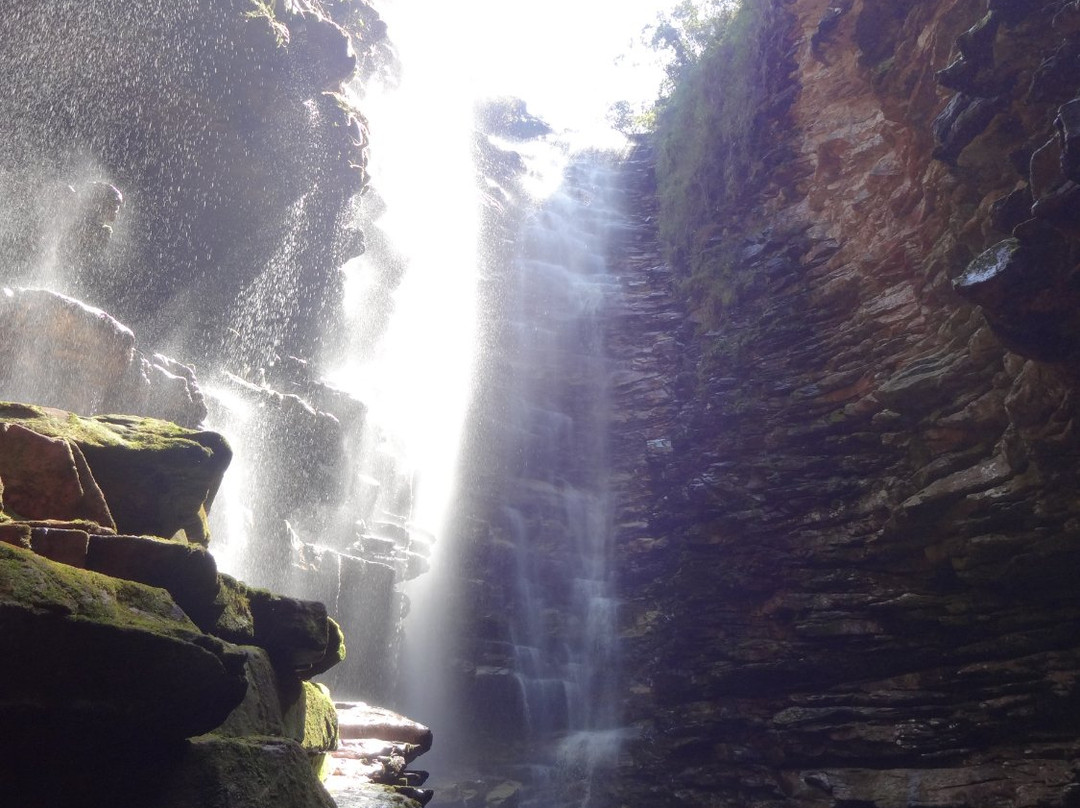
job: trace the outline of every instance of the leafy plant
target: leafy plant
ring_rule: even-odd
[[[689,277],[684,287],[698,307],[707,327],[711,327],[739,296],[738,267],[725,235],[725,219],[749,203],[763,178],[762,157],[770,146],[768,102],[778,80],[775,54],[770,53],[770,26],[779,14],[775,0],[746,0],[738,4],[712,2],[714,13],[708,19],[686,14],[681,31],[656,30],[662,44],[678,42],[670,69],[671,91],[656,104],[657,181],[660,206],[660,235],[673,262]]]
[[[245,18],[253,20],[265,19],[272,30],[277,47],[283,47],[289,43],[289,31],[286,25],[277,18],[277,0],[249,0],[254,8],[244,13]]]

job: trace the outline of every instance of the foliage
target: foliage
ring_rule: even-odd
[[[661,55],[670,84],[668,90],[672,88],[684,70],[698,61],[729,23],[738,5],[738,0],[680,0],[668,14],[659,14],[656,23],[646,27],[643,33],[646,44]]]
[[[670,93],[658,103],[656,115],[657,180],[660,205],[660,235],[674,264],[689,276],[685,289],[699,306],[707,327],[715,324],[723,310],[737,297],[736,260],[724,237],[724,217],[751,198],[760,176],[761,157],[768,147],[766,107],[770,92],[771,66],[766,42],[774,4],[768,0],[746,0],[734,8],[724,3],[710,19],[686,16],[677,54],[687,57],[671,74],[673,82]]]
[[[244,13],[245,18],[253,20],[265,20],[271,29],[277,46],[282,48],[289,43],[289,31],[286,25],[277,18],[277,0],[250,0],[253,9]]]
[[[620,100],[610,105],[605,117],[608,124],[614,129],[626,135],[643,134],[654,131],[656,122],[656,113],[654,105],[635,105],[626,100]]]

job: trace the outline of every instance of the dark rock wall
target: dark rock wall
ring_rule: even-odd
[[[784,1],[789,26],[764,57],[794,67],[786,83],[792,98],[774,145],[789,154],[749,205],[719,212],[747,289],[724,313],[718,326],[695,336],[679,314],[678,278],[643,232],[621,260],[626,309],[612,324],[611,345],[623,368],[615,383],[617,434],[613,441],[622,496],[616,518],[622,599],[626,715],[637,731],[620,774],[622,804],[700,806],[1054,806],[1075,804],[1080,696],[1075,683],[1078,666],[1076,407],[1069,290],[1076,265],[1075,205],[1067,159],[1032,158],[1046,143],[1055,156],[1068,152],[1069,102],[1077,93],[1075,3],[994,3],[960,0],[933,3]],[[1006,291],[971,297],[989,308],[976,310],[952,289],[970,262],[1013,231],[1033,267],[1019,282],[1008,260],[992,264]],[[636,171],[643,220],[651,184],[644,153]]]
[[[192,358],[219,357],[226,349],[251,363],[267,361],[268,338],[299,355],[315,356],[321,337],[309,323],[332,318],[339,296],[338,268],[363,248],[346,226],[354,213],[348,202],[365,184],[366,124],[339,91],[357,68],[357,56],[337,18],[352,28],[353,42],[368,62],[386,27],[356,23],[376,16],[360,1],[321,3],[187,0],[141,4],[52,0],[9,8],[0,21],[0,60],[5,78],[5,114],[0,133],[5,222],[0,232],[4,279],[50,283],[108,311],[158,345],[167,340]],[[125,198],[115,222],[103,210],[94,182],[115,184]],[[260,305],[257,318],[242,310]]]

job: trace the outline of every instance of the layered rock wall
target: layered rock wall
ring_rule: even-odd
[[[1075,266],[1074,201],[1068,161],[1033,157],[1042,151],[1067,152],[1075,44],[1073,3],[893,2],[776,3],[784,29],[763,57],[787,73],[770,153],[783,155],[749,205],[717,211],[742,287],[716,323],[692,336],[679,324],[671,272],[658,257],[629,254],[623,263],[627,308],[611,335],[627,374],[616,388],[617,423],[627,424],[617,455],[624,496],[617,516],[628,717],[638,733],[622,772],[622,803],[659,805],[984,806],[1070,805],[1076,796],[1079,637],[1077,633],[1075,403],[1067,288]],[[1021,279],[973,309],[953,288],[973,258],[1008,236],[1046,249]],[[988,275],[1014,269],[1003,260]]]

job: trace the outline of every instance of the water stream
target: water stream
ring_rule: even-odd
[[[229,541],[220,550],[224,568],[240,578],[296,596],[322,600],[344,627],[349,656],[324,678],[339,696],[390,702],[397,676],[402,619],[410,607],[401,585],[426,571],[440,551],[441,522],[451,499],[461,425],[472,390],[479,202],[472,156],[472,104],[451,72],[430,59],[408,60],[417,45],[399,9],[391,3],[384,12],[404,64],[399,76],[350,88],[370,124],[372,192],[360,200],[351,228],[365,232],[366,252],[342,266],[344,321],[323,323],[322,354],[309,363],[289,360],[211,385],[213,425],[231,438],[242,473],[232,478],[215,515]],[[271,265],[267,283],[254,287],[244,306],[241,331],[273,345],[274,318],[293,292]],[[304,241],[303,222],[298,217],[296,233],[285,234],[277,261],[286,268]]]
[[[597,766],[611,761],[610,732],[616,728],[614,688],[616,683],[615,606],[611,573],[611,514],[607,454],[609,369],[604,347],[604,314],[617,288],[604,258],[611,230],[617,218],[613,189],[614,167],[605,158],[578,157],[567,170],[562,187],[540,207],[521,235],[517,299],[512,316],[518,339],[519,395],[513,421],[517,437],[513,447],[520,464],[505,492],[501,508],[515,560],[510,626],[514,675],[521,684],[526,738],[555,744],[556,794],[571,804],[589,805],[589,789]],[[549,805],[554,795],[540,793],[530,803]]]
[[[450,749],[435,749],[424,763],[433,772],[433,785],[450,806],[480,784],[504,780],[519,787],[522,806],[591,805],[591,785],[618,753],[616,611],[611,562],[611,511],[607,455],[609,366],[604,344],[604,318],[618,288],[605,259],[608,240],[620,220],[615,183],[618,169],[614,157],[593,154],[573,156],[543,197],[533,201],[513,236],[514,247],[507,265],[492,269],[492,281],[500,287],[484,330],[487,335],[484,383],[469,429],[475,437],[467,454],[461,502],[447,541],[455,557],[414,584],[419,591],[406,633],[423,641],[409,643],[403,674],[413,679],[401,707],[429,722]],[[429,699],[433,686],[444,703]],[[547,142],[539,152],[560,148]]]

